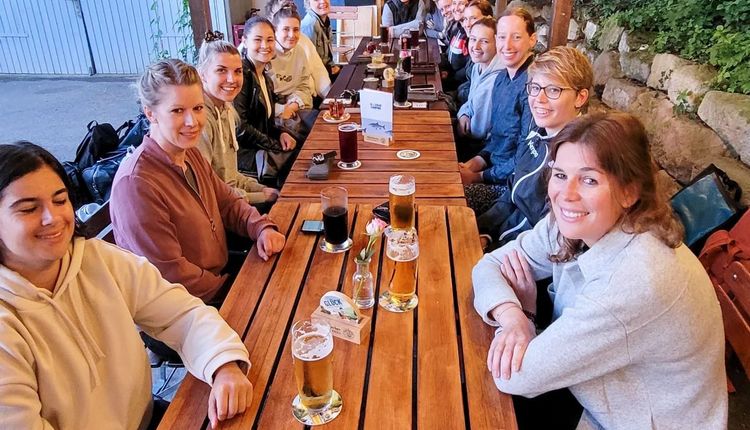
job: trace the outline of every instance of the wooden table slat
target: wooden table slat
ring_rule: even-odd
[[[447,207],[448,214],[456,291],[459,312],[458,316],[462,339],[462,347],[470,425],[472,429],[495,430],[517,428],[514,411],[507,395],[500,392],[495,386],[492,378],[486,367],[486,359],[489,346],[494,336],[494,330],[483,322],[473,309],[473,291],[471,273],[473,267],[482,256],[481,246],[477,239],[478,232],[473,212],[469,208]],[[494,407],[490,405],[503,405],[506,407]]]
[[[342,184],[354,182],[364,184],[386,184],[393,172],[371,171],[345,171],[335,168],[331,170],[329,177],[325,182],[327,184]],[[443,184],[455,184],[461,181],[459,172],[411,172],[410,174],[415,177],[416,183],[420,186]],[[303,183],[308,184],[312,182],[305,177],[305,171],[299,170],[295,170],[290,173],[286,180],[286,184],[290,184]]]
[[[418,428],[430,429],[435,428],[460,428],[464,426],[464,411],[454,305],[453,288],[445,211],[443,207],[420,206],[418,212],[418,225],[420,248],[430,252],[420,253],[418,267],[418,331],[417,410]]]

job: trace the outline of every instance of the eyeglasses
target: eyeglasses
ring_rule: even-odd
[[[528,95],[536,97],[543,90],[547,98],[554,100],[559,99],[559,98],[564,90],[575,90],[575,88],[567,87],[562,87],[550,85],[543,87],[538,84],[534,83],[527,83],[525,87]]]

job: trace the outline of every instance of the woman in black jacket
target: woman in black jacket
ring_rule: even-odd
[[[242,46],[244,83],[241,91],[234,101],[234,105],[239,115],[240,121],[237,127],[237,136],[240,147],[238,154],[238,166],[240,170],[248,172],[252,175],[257,175],[259,181],[282,179],[293,161],[293,156],[297,143],[290,133],[276,127],[274,120],[274,92],[271,77],[266,75],[266,71],[275,52],[274,26],[266,19],[255,15],[245,22]]]

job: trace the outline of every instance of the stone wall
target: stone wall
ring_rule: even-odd
[[[616,109],[632,113],[642,121],[649,134],[655,159],[665,171],[664,179],[671,182],[670,189],[677,190],[712,163],[724,170],[743,187],[743,203],[750,205],[750,96],[710,90],[710,83],[717,74],[712,67],[695,63],[671,54],[653,54],[649,48],[650,35],[627,31],[611,22],[599,23],[574,8],[568,34],[569,45],[581,50],[593,63],[595,78],[595,93],[600,94],[603,104],[594,104],[598,110]],[[536,49],[541,52],[547,48],[552,11],[550,1],[513,1],[508,6],[522,6],[528,9],[536,19],[539,44]]]

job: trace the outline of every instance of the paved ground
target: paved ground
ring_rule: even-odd
[[[0,75],[0,142],[10,142],[21,139],[29,140],[46,148],[62,161],[73,160],[77,146],[86,133],[86,125],[92,120],[110,123],[116,128],[124,122],[135,117],[138,113],[135,89],[131,86],[137,77],[99,77],[67,78],[52,77],[44,78],[13,75]]]

